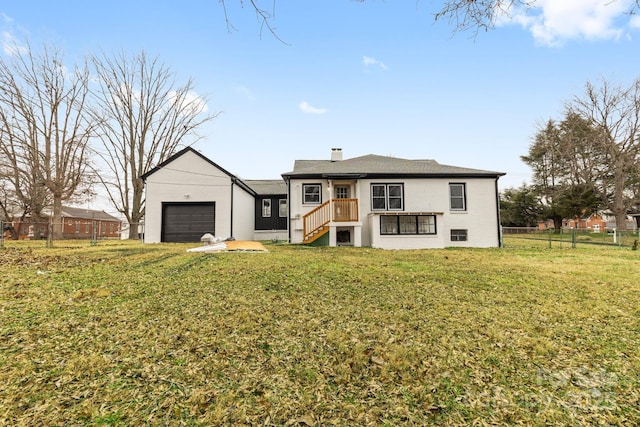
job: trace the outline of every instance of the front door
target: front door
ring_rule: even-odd
[[[344,199],[349,198],[349,190],[350,190],[349,186],[345,185],[339,185],[335,186],[335,198],[340,199]]]
[[[353,221],[353,215],[351,201],[346,200],[344,199],[349,199],[350,193],[350,187],[347,185],[335,185],[335,199],[341,199],[339,200],[335,200],[333,204],[334,206],[334,210],[333,221]]]

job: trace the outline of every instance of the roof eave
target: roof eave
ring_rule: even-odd
[[[284,179],[360,179],[365,178],[378,179],[383,178],[387,179],[392,178],[396,179],[401,178],[456,178],[460,179],[473,178],[498,178],[507,174],[502,172],[489,172],[457,173],[302,173],[298,174],[294,173],[283,174]]]

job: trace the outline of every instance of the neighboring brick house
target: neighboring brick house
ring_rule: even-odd
[[[564,219],[562,223],[562,228],[567,229],[571,229],[584,230],[595,233],[604,232],[608,230],[612,230],[616,228],[615,219],[612,215],[608,215],[605,213],[599,213],[596,212],[572,219]],[[553,220],[548,220],[539,224],[538,227],[542,230],[554,228]],[[628,216],[626,230],[635,230],[635,220],[629,217]]]
[[[596,213],[592,213],[581,217],[577,217],[574,219],[563,221],[563,226],[566,228],[574,228],[580,230],[588,230],[596,233],[607,230],[607,222],[600,214]]]
[[[63,206],[61,219],[63,226],[62,234],[64,239],[88,239],[95,238],[106,239],[110,238],[115,239],[120,237],[121,225],[121,220],[103,211],[71,207]],[[28,216],[21,220],[17,217],[9,224],[14,228],[19,240],[35,240],[48,238],[50,225],[50,220],[43,222],[33,222]],[[52,211],[48,210],[42,215],[49,219]],[[5,231],[5,238],[12,238],[10,231]]]

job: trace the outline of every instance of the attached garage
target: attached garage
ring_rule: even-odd
[[[215,235],[215,202],[166,202],[162,204],[162,223],[161,242],[199,242],[203,234],[208,233]]]
[[[222,168],[191,147],[187,147],[158,165],[142,176],[145,186],[144,243],[177,242],[198,243],[203,234],[210,233],[221,239],[233,238],[239,240],[250,240],[254,238],[255,205],[257,192],[242,180]]]

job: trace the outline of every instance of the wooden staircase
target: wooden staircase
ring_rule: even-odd
[[[311,243],[329,231],[330,214],[329,201],[325,202],[308,213],[303,218],[303,243],[307,244]]]
[[[335,199],[325,202],[308,213],[303,218],[303,243],[307,244],[312,242],[329,232],[329,224],[331,221],[336,222],[349,222],[358,221],[358,203],[357,199]],[[331,211],[333,206],[333,216]]]

